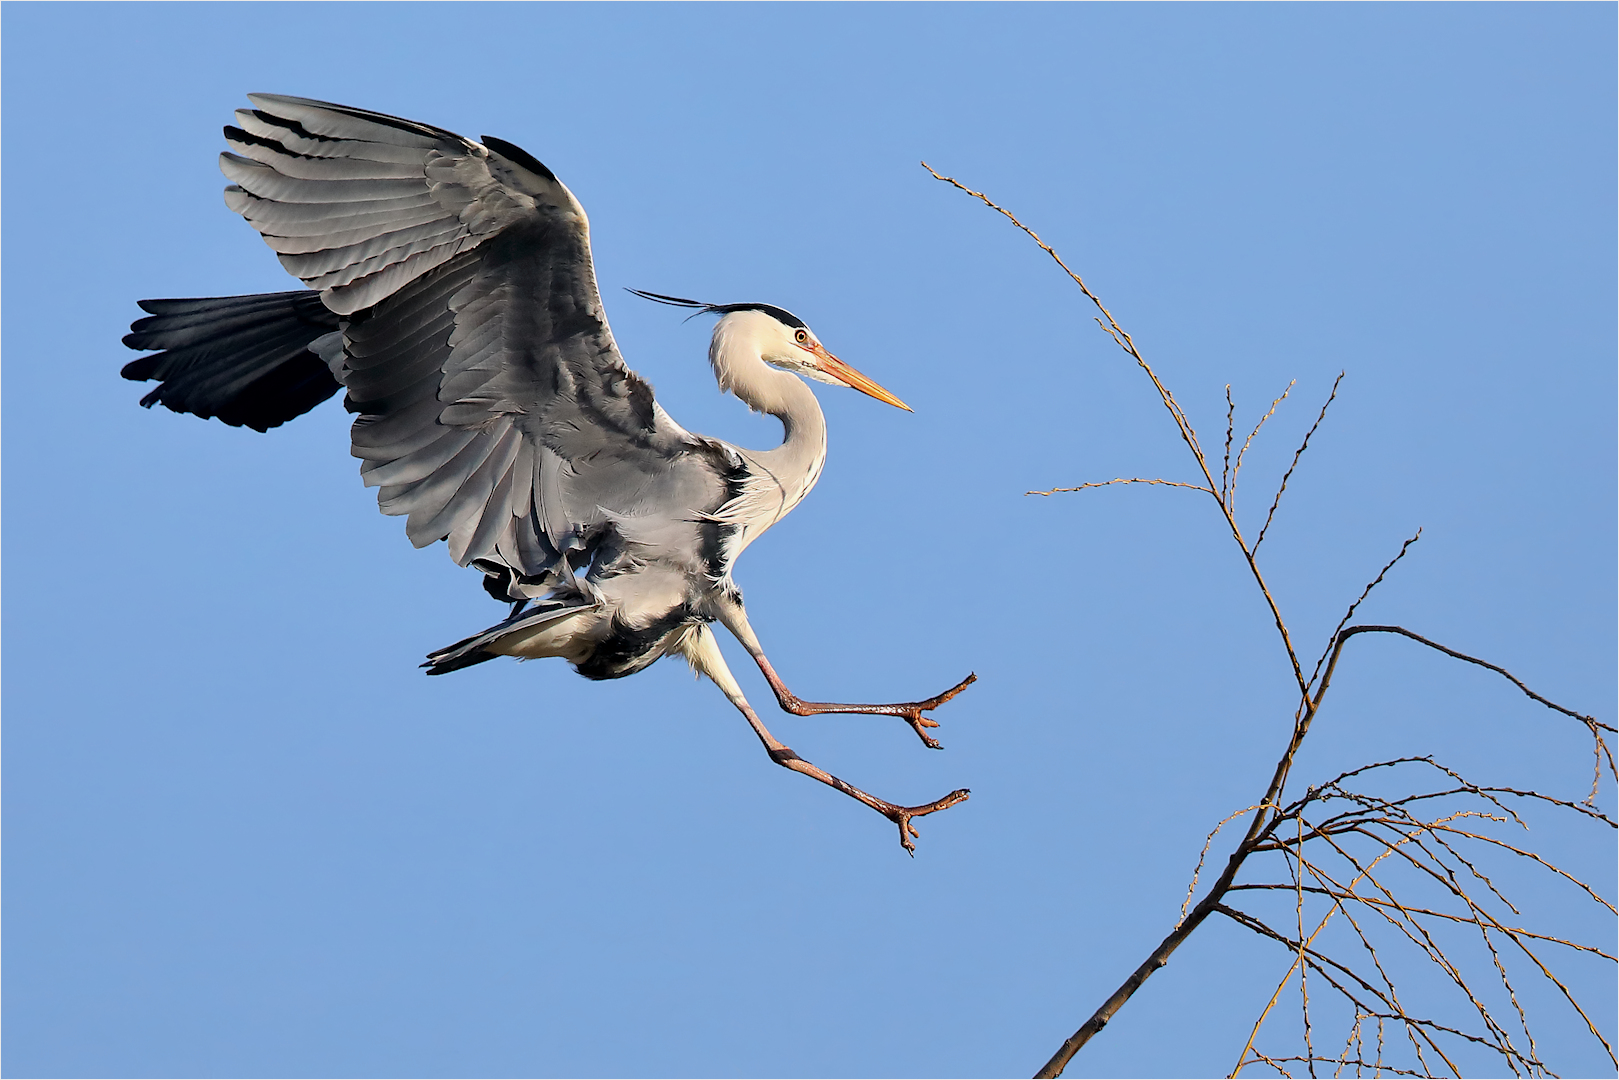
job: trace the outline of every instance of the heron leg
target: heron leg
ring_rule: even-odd
[[[913,838],[920,836],[911,819],[946,809],[969,798],[969,789],[958,789],[935,801],[918,806],[901,806],[873,796],[836,777],[801,757],[771,734],[746,699],[724,660],[713,635],[706,626],[698,626],[688,634],[680,648],[694,669],[714,682],[744,716],[770,757],[776,764],[819,781],[855,799],[886,817],[898,826],[902,846],[914,857],[915,849]]]
[[[938,727],[938,722],[923,714],[948,702],[976,681],[976,675],[971,673],[963,680],[948,690],[925,700],[899,703],[873,704],[821,702],[806,701],[793,694],[771,666],[739,603],[723,612],[723,621],[753,658],[785,711],[801,716],[832,713],[894,716],[906,720],[926,746],[932,749],[942,749],[942,744],[928,734],[926,729]]]

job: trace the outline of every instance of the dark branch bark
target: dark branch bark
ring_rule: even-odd
[[[1589,727],[1615,733],[1616,728],[1557,704],[1533,691],[1507,670],[1497,665],[1452,649],[1402,627],[1381,625],[1357,625],[1339,632],[1325,678],[1329,680],[1343,645],[1350,637],[1363,633],[1386,633],[1402,635],[1454,658],[1491,670],[1506,678],[1531,699],[1553,710],[1581,721]]]

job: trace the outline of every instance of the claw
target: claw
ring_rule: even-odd
[[[939,722],[923,715],[925,711],[934,709],[951,700],[976,680],[976,673],[971,673],[965,679],[950,689],[930,699],[900,706],[902,718],[908,721],[918,736],[928,748],[937,750],[943,748],[941,743],[927,734],[923,728],[939,727]]]
[[[968,799],[970,795],[970,789],[957,789],[944,797],[933,802],[915,807],[893,807],[886,815],[899,826],[901,846],[914,858],[915,854],[915,846],[912,842],[912,838],[919,838],[919,833],[912,822],[913,818],[946,809]]]

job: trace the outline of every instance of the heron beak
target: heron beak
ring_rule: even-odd
[[[852,367],[845,363],[817,344],[814,350],[823,372],[851,387],[878,400],[909,412],[914,411],[895,395]]]

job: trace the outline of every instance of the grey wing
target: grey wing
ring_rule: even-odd
[[[650,387],[624,365],[601,308],[584,210],[548,169],[517,147],[488,137],[480,144],[428,125],[304,99],[252,94],[256,109],[238,113],[239,127],[225,129],[236,154],[222,155],[228,203],[259,230],[287,268],[321,293],[324,304],[343,317],[344,360],[336,372],[356,413],[351,448],[384,513],[407,516],[407,535],[419,547],[444,538],[458,564],[479,564],[513,599],[559,583],[564,554],[608,545],[623,558],[702,552],[702,517],[726,501],[728,463],[722,448],[684,432],[655,402]]]

